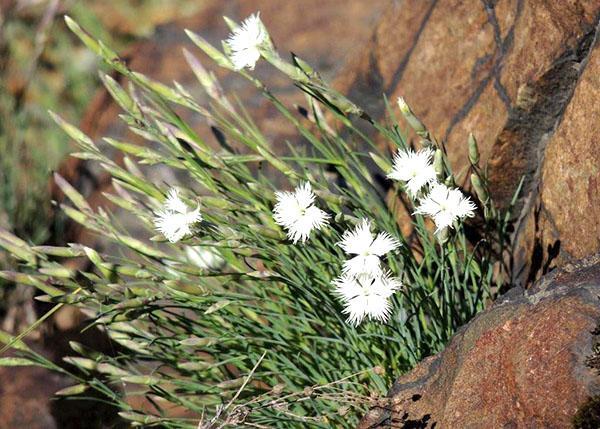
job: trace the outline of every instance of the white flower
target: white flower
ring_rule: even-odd
[[[402,285],[401,281],[397,278],[393,277],[388,273],[383,273],[380,275],[374,276],[367,274],[362,274],[355,276],[344,274],[332,282],[335,287],[335,292],[342,300],[345,306],[343,313],[348,314],[348,322],[355,326],[359,325],[365,317],[383,322],[387,321],[391,310],[391,303],[389,299]]]
[[[342,239],[338,244],[345,252],[356,256],[352,258],[344,263],[344,273],[354,276],[364,273],[374,275],[381,274],[380,258],[389,252],[399,247],[400,243],[386,232],[380,232],[375,238],[370,230],[371,225],[370,221],[363,218],[354,230],[348,230],[344,232]]]
[[[415,152],[410,149],[398,151],[393,160],[393,167],[387,178],[405,182],[409,195],[413,198],[417,195],[418,191],[428,184],[436,182],[436,173],[432,161],[434,150],[427,148]]]
[[[442,184],[437,184],[433,186],[428,195],[420,200],[420,204],[415,213],[429,216],[433,219],[437,228],[436,233],[447,227],[451,227],[455,220],[474,216],[475,204],[459,190],[449,188]]]
[[[230,34],[226,42],[231,50],[230,58],[236,70],[240,70],[246,67],[252,71],[256,63],[261,56],[259,48],[264,42],[268,40],[268,34],[263,24],[260,19],[259,12],[250,16],[245,20]]]
[[[191,233],[190,227],[195,223],[202,220],[199,207],[190,212],[186,204],[181,200],[177,189],[171,188],[161,210],[157,212],[154,222],[157,230],[163,234],[170,242],[174,243],[180,240],[185,236]]]
[[[328,223],[329,215],[314,205],[315,196],[312,191],[310,183],[306,182],[295,189],[294,192],[276,192],[277,202],[273,211],[273,217],[275,222],[286,229],[288,237],[295,245],[300,239],[303,243],[308,239],[310,234],[313,229],[319,230]]]

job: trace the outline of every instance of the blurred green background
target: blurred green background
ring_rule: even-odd
[[[68,14],[85,27],[121,52],[125,52],[134,42],[151,36],[159,25],[197,13],[204,3],[200,0],[0,0],[0,226],[33,243],[45,243],[49,238],[54,220],[51,215],[50,176],[71,151],[70,141],[49,117],[48,110],[53,110],[72,123],[78,124],[100,84],[97,71],[102,68],[96,57],[80,43],[64,24],[63,15]],[[0,319],[4,316],[8,307],[17,305],[12,288],[2,287],[0,279]],[[0,252],[0,270],[11,264],[6,255]],[[17,301],[27,301],[27,296]]]
[[[97,58],[70,34],[63,21],[63,14],[69,14],[85,27],[122,52],[136,40],[152,35],[156,26],[174,19],[191,15],[199,10],[202,1],[168,0],[98,0],[76,1],[36,0],[0,1],[1,9],[0,60],[0,225],[13,231],[19,236],[37,242],[43,242],[48,236],[48,225],[44,218],[48,205],[48,175],[64,158],[70,149],[68,140],[48,116],[48,109],[55,111],[68,120],[77,124],[99,85]]]

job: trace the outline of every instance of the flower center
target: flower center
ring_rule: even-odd
[[[296,202],[296,209],[299,216],[303,216],[306,214],[307,208],[302,205],[298,204],[298,202]]]

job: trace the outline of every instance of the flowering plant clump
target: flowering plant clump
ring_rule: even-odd
[[[71,203],[60,206],[67,216],[123,250],[105,254],[76,243],[65,246],[34,246],[0,229],[0,245],[23,263],[21,272],[0,272],[2,277],[38,288],[47,302],[78,307],[119,347],[111,356],[73,342],[73,356],[67,359],[71,367],[62,367],[31,350],[21,340],[0,332],[0,340],[16,350],[16,364],[39,365],[71,375],[77,383],[60,394],[85,396],[89,390],[119,408],[121,417],[138,426],[178,428],[262,427],[352,427],[370,406],[389,407],[385,394],[394,379],[426,357],[441,350],[458,327],[476,315],[503,285],[508,216],[493,207],[474,137],[469,137],[470,186],[477,200],[457,185],[442,144],[436,141],[401,98],[398,102],[401,114],[418,137],[409,141],[390,111],[390,126],[373,121],[361,108],[331,88],[298,56],[288,63],[276,51],[257,13],[239,25],[226,19],[233,32],[220,51],[196,33],[187,32],[193,42],[220,66],[241,75],[269,100],[306,140],[303,148],[290,147],[290,156],[279,156],[242,107],[231,102],[215,78],[188,52],[184,53],[212,105],[204,108],[180,85],[169,87],[128,69],[115,53],[67,18],[67,24],[85,44],[131,83],[127,91],[108,75],[102,80],[123,111],[122,118],[133,132],[149,141],[145,147],[108,138],[105,142],[125,154],[125,163],[118,163],[104,153],[93,140],[55,114],[56,121],[81,149],[75,155],[99,164],[113,176],[114,192],[107,195],[111,202],[134,217],[145,233],[133,235],[105,209],[93,210],[77,190],[58,175],[56,181]],[[307,94],[309,125],[292,112],[250,72],[259,59],[274,67]],[[214,145],[201,138],[174,110],[188,109],[223,134]],[[157,165],[187,172],[188,180],[162,185],[145,177]],[[382,151],[354,123],[363,119],[394,151]],[[72,258],[85,258],[91,263],[84,271],[73,271],[64,261]],[[467,233],[466,219],[477,216],[477,233]],[[384,190],[373,176],[383,173],[389,179]],[[262,173],[257,164],[270,166],[279,178]],[[245,149],[233,151],[231,142]],[[331,181],[332,170],[339,180]]]

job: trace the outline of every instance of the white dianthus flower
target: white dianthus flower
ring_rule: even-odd
[[[392,276],[388,273],[381,273],[383,274],[374,276],[367,274],[362,274],[355,276],[344,274],[332,282],[335,287],[335,293],[340,297],[343,302],[345,307],[343,313],[348,314],[348,322],[355,326],[359,325],[365,317],[372,320],[383,322],[387,321],[391,311],[391,303],[389,298],[403,285],[398,278]]]
[[[452,189],[442,184],[437,184],[433,186],[428,195],[421,199],[415,213],[429,216],[433,219],[437,228],[436,233],[447,227],[451,227],[456,220],[474,216],[474,212],[476,208],[474,203],[458,189]]]
[[[260,19],[259,12],[246,18],[229,36],[226,43],[231,50],[230,58],[236,70],[240,70],[246,68],[253,70],[256,63],[261,56],[259,47],[269,38],[268,34],[263,24]]]
[[[399,150],[394,157],[392,170],[387,177],[399,181],[405,182],[408,193],[413,198],[417,195],[418,191],[422,189],[425,185],[436,182],[436,173],[432,162],[432,158],[434,154],[433,150],[429,148],[425,148],[416,152],[410,149],[404,150]]]
[[[161,210],[157,212],[154,222],[157,230],[163,234],[173,244],[192,232],[190,228],[193,224],[202,220],[199,207],[192,211],[190,211],[185,203],[181,200],[177,189],[171,188]]]
[[[399,247],[400,243],[386,232],[380,232],[375,238],[370,229],[371,225],[370,221],[366,219],[362,219],[355,229],[345,231],[338,245],[347,253],[355,256],[344,263],[344,272],[354,276],[365,273],[367,274],[376,275],[381,273],[380,258],[389,252]]]
[[[288,237],[295,244],[299,241],[306,242],[310,234],[313,229],[319,230],[328,223],[329,215],[314,205],[315,197],[309,182],[306,182],[299,186],[292,192],[276,192],[277,202],[273,211],[273,217],[275,222],[287,230]]]

